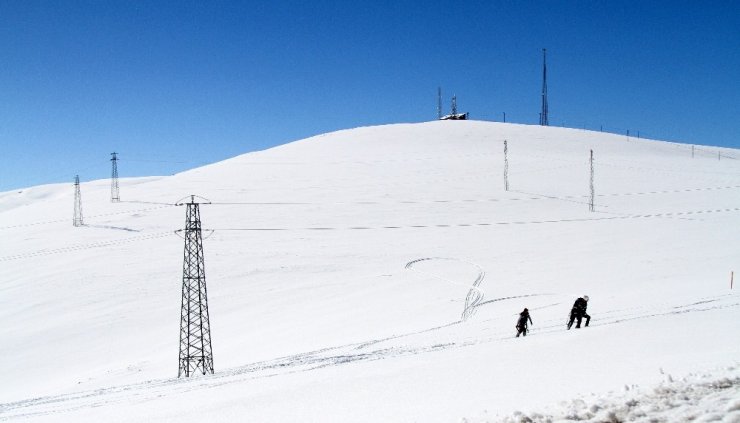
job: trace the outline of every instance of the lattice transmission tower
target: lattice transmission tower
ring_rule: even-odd
[[[183,232],[185,241],[184,252],[181,314],[179,364],[178,377],[199,373],[214,373],[206,284],[199,203],[195,203],[195,196],[191,196],[189,203],[177,203],[187,205],[185,228]]]
[[[78,227],[83,225],[82,202],[81,197],[79,177],[80,176],[76,175],[75,180],[74,186],[75,188],[74,209],[73,226]]]
[[[114,152],[110,154],[112,155],[111,161],[112,165],[111,182],[111,202],[120,202],[119,189],[119,185],[117,165],[117,153]]]
[[[543,49],[543,70],[542,97],[542,101],[540,117],[540,125],[545,126],[549,126],[548,108],[547,89],[547,79],[546,56],[546,49]]]

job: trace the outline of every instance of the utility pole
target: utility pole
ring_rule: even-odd
[[[111,182],[111,202],[120,202],[119,189],[118,173],[117,166],[117,153],[113,152],[111,155],[112,156],[111,161],[112,165]]]
[[[594,183],[594,167],[593,150],[590,150],[590,191],[589,212],[595,212],[594,200],[595,196]]]
[[[179,366],[178,377],[199,373],[214,373],[207,296],[199,205],[192,195],[190,203],[184,203],[187,207],[184,234],[185,245],[184,250],[180,337]]]
[[[547,89],[547,81],[546,58],[546,49],[543,49],[543,72],[542,95],[541,93],[542,99],[540,118],[540,125],[545,126],[549,126],[548,108]]]
[[[507,140],[504,140],[504,183],[505,191],[509,191],[508,170],[508,147]]]
[[[74,209],[73,226],[78,227],[83,225],[83,220],[82,207],[80,187],[79,176],[76,174],[74,186],[75,188]]]

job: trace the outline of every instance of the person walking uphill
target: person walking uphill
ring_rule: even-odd
[[[590,320],[590,316],[586,313],[587,305],[589,298],[586,294],[576,300],[573,306],[570,314],[570,318],[567,326],[568,330],[570,329],[575,320],[577,319],[576,328],[580,328],[581,322],[585,316],[586,320],[585,326],[588,327]]]
[[[528,330],[527,321],[529,321],[529,323],[533,323],[527,308],[523,308],[525,309],[520,313],[518,321],[516,327],[518,331],[516,337],[519,337],[521,335],[526,336]]]

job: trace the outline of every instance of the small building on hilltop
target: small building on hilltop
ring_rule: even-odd
[[[456,95],[453,95],[452,100],[451,109],[451,113],[447,115],[441,116],[440,115],[439,120],[468,120],[468,112],[462,113],[457,113]]]
[[[468,114],[467,112],[465,113],[458,113],[445,115],[439,118],[441,120],[467,120],[468,118]]]

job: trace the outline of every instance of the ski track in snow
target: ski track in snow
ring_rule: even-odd
[[[432,353],[455,348],[465,348],[485,343],[506,341],[515,337],[512,331],[502,330],[487,336],[474,339],[461,339],[451,342],[448,332],[441,337],[445,342],[422,338],[459,326],[462,322],[453,322],[445,325],[369,341],[322,349],[250,364],[217,372],[213,375],[201,376],[190,379],[161,379],[126,385],[108,387],[92,390],[35,398],[0,404],[0,422],[34,416],[53,415],[83,409],[122,403],[138,403],[153,400],[159,397],[212,388],[257,379],[318,370],[329,367]],[[728,294],[717,297],[701,298],[687,304],[667,304],[660,310],[646,310],[640,307],[622,310],[606,310],[592,318],[591,327],[620,324],[634,320],[660,317],[670,315],[709,311],[740,306],[737,295]],[[540,333],[565,332],[565,325],[559,320],[550,319],[530,332],[530,336]],[[517,298],[551,294],[530,294],[489,300],[475,306],[480,307],[497,302]],[[402,339],[403,343],[393,345],[393,341]],[[414,344],[410,343],[414,337],[418,337]]]
[[[407,263],[405,268],[420,273],[454,284],[462,285],[460,283],[425,272],[419,270],[414,268],[415,265],[420,262],[434,260],[443,260],[456,261],[472,265],[479,271],[478,275],[472,284],[466,296],[465,306],[461,316],[461,320],[464,321],[468,320],[475,312],[476,308],[480,303],[484,297],[485,293],[479,288],[479,286],[485,277],[485,272],[483,268],[477,264],[463,259],[451,258],[434,257],[432,258],[421,258]]]

